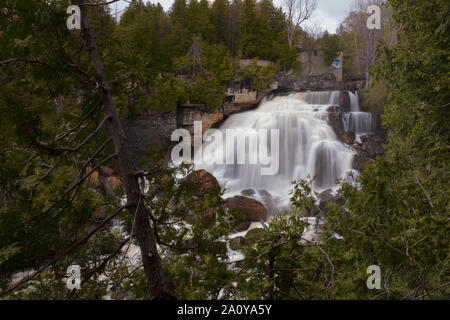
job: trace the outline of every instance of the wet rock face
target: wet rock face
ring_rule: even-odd
[[[263,204],[256,200],[243,196],[235,196],[228,199],[226,203],[226,207],[230,209],[234,209],[240,211],[244,214],[244,221],[248,221],[257,222],[261,220],[267,220],[267,211]]]
[[[333,73],[328,73],[319,75],[303,77],[302,79],[297,79],[295,75],[286,75],[279,77],[275,77],[275,79],[278,83],[278,90],[292,91],[307,90],[317,91],[324,90],[333,90],[338,87],[337,83],[336,78]]]
[[[177,126],[180,127],[185,128],[190,131],[191,134],[194,134],[194,121],[202,121],[202,133],[213,127],[215,125],[223,120],[224,115],[220,109],[218,109],[211,111],[200,105],[198,106],[186,107],[182,107],[177,110]]]
[[[351,110],[351,105],[349,92],[345,90],[341,90],[340,93],[339,100],[339,104],[342,112],[350,112]]]
[[[253,189],[244,189],[246,190],[242,190],[241,193],[242,195],[247,196],[251,196],[255,195],[255,190]]]
[[[356,170],[361,172],[364,168],[368,161],[373,161],[373,159],[369,158],[369,157],[359,153],[355,155],[353,159],[353,168]]]
[[[319,207],[321,211],[327,212],[328,210],[328,204],[331,203],[335,203],[341,205],[345,204],[345,199],[340,195],[333,195],[331,189],[330,189],[323,191],[319,196],[320,201],[319,202]]]
[[[213,190],[219,190],[220,188],[219,182],[217,180],[214,176],[205,170],[201,169],[203,170],[194,171],[186,177],[186,182],[190,183],[193,187],[192,191],[193,195],[199,198],[204,198],[208,196]]]
[[[342,119],[342,113],[340,112],[334,112],[334,111],[328,113],[328,123],[333,129],[337,136],[340,137],[344,134],[344,131]]]
[[[356,137],[354,132],[352,131],[346,131],[342,136],[342,141],[347,144],[351,145],[355,143],[355,141]]]
[[[176,111],[166,112],[153,111],[147,110],[139,115],[131,117],[131,116],[123,121],[124,129],[127,138],[128,148],[134,162],[136,163],[147,155],[152,151],[160,150],[170,143],[170,138],[172,133],[177,127]]]
[[[173,111],[166,112],[151,110],[146,110],[139,114],[127,117],[123,122],[124,130],[127,138],[128,148],[133,160],[136,164],[151,152],[163,150],[171,144],[171,136],[174,130],[178,128],[186,128],[192,135],[194,132],[194,121],[202,121],[202,129],[203,133],[208,129],[217,127],[228,116],[232,114],[250,110],[256,108],[266,94],[265,92],[258,92],[255,103],[239,103],[228,101],[224,101],[222,106],[217,106],[212,110],[202,105],[194,105],[182,106]]]
[[[384,155],[384,150],[382,146],[382,145],[385,141],[385,137],[378,135],[367,135],[361,137],[361,150],[366,153],[368,157],[373,158]]]
[[[258,103],[237,103],[225,102],[223,105],[223,112],[224,116],[228,116],[232,114],[241,112],[251,110],[257,107]]]
[[[361,136],[361,143],[358,143],[354,148],[357,152],[353,159],[353,166],[355,170],[362,171],[365,166],[368,161],[372,161],[378,156],[383,156],[384,154],[383,144],[386,140],[384,135],[374,134],[376,135],[371,135]]]

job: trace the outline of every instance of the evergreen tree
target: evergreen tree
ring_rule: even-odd
[[[213,42],[218,44],[220,43],[225,44],[229,44],[229,5],[227,0],[215,0],[211,8],[211,21],[215,28],[215,33],[212,39]]]

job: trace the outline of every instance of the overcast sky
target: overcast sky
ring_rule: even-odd
[[[335,33],[337,27],[344,19],[347,15],[349,11],[349,3],[354,0],[319,0],[318,8],[316,10],[313,18],[308,24],[320,24],[323,30],[327,30],[331,33]],[[152,0],[151,3],[160,3],[167,11],[171,6],[174,0]],[[127,5],[126,1],[122,1],[116,5],[119,11],[124,9]],[[281,0],[274,0],[275,6],[281,6]],[[116,8],[115,4],[111,5],[112,13],[114,13]],[[143,1],[147,2],[146,0]]]

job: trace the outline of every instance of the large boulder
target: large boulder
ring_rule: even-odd
[[[323,191],[319,196],[319,207],[321,211],[327,212],[328,210],[328,204],[331,203],[335,203],[341,205],[345,204],[345,199],[340,195],[333,195],[331,189],[330,189]]]
[[[236,250],[240,249],[243,244],[244,246],[244,238],[240,236],[234,238],[232,238],[229,243],[232,250]]]
[[[354,132],[352,131],[346,131],[342,136],[342,141],[347,144],[351,145],[355,143],[355,141],[356,137]]]
[[[253,189],[244,189],[246,190],[242,190],[241,193],[242,195],[247,196],[251,196],[255,195],[255,190]]]
[[[186,182],[187,182],[193,185],[192,191],[193,195],[199,198],[204,198],[208,196],[213,190],[219,190],[220,188],[219,182],[217,180],[214,176],[205,170],[201,169],[203,170],[194,171],[186,177]]]
[[[240,211],[244,214],[244,221],[249,221],[256,222],[267,219],[267,211],[263,204],[256,200],[243,196],[238,195],[231,198],[227,199],[226,203],[226,207],[230,209],[234,209]]]
[[[251,223],[250,221],[244,221],[237,223],[237,224],[233,229],[234,231],[239,232],[244,231],[248,229],[250,227]]]

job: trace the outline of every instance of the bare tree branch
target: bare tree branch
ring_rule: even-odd
[[[312,14],[317,7],[318,3],[318,0],[282,0],[282,5],[286,11],[287,25],[288,43],[291,49],[294,45],[294,40],[296,32],[306,20],[310,19]]]
[[[3,61],[0,61],[0,65],[4,65],[16,62],[20,62],[32,64],[39,64],[49,66],[49,64],[45,62],[39,60],[35,60],[19,58],[14,58]]]

